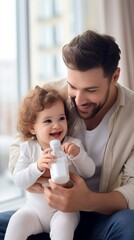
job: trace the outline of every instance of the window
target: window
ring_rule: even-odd
[[[66,70],[62,60],[61,51],[62,48],[65,43],[70,40],[75,33],[76,27],[74,24],[74,0],[38,0],[34,1],[30,0],[28,1],[29,15],[29,28],[30,50],[30,62],[31,70],[30,68],[31,82],[31,87],[35,86],[36,84],[43,85],[46,81],[53,80],[61,78],[65,76]]]
[[[17,40],[16,33],[16,4],[15,0],[6,0],[1,2],[0,13],[0,30],[1,34],[0,43],[0,98],[0,117],[1,115],[0,122],[0,197],[0,211],[4,210],[5,203],[12,203],[13,200],[21,198],[24,193],[14,185],[10,174],[8,170],[9,148],[12,141],[12,138],[16,131],[16,116],[18,105],[18,91],[17,68],[17,51],[16,38]]]

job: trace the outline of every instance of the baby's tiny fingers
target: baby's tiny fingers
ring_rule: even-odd
[[[44,154],[50,153],[52,151],[50,150],[52,149],[48,148],[44,150],[43,153]]]

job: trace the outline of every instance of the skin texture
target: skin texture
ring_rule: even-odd
[[[84,72],[68,68],[68,94],[72,99],[74,103],[77,112],[80,117],[84,119],[87,129],[91,130],[97,127],[109,109],[112,107],[116,100],[118,94],[116,85],[120,72],[119,68],[116,69],[114,73],[110,79],[104,76],[103,69],[101,68],[95,68]],[[100,193],[96,193],[89,190],[82,178],[72,173],[71,178],[73,183],[73,187],[68,189],[57,185],[50,180],[49,179],[50,187],[44,187],[44,196],[49,205],[54,208],[58,209],[65,212],[68,211],[75,211],[79,210],[88,211],[92,211],[105,214],[110,214],[116,211],[123,209],[127,209],[127,204],[126,200],[122,194],[118,192]]]

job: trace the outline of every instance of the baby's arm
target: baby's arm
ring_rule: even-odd
[[[95,172],[95,164],[93,160],[89,157],[87,153],[84,149],[83,145],[82,145],[80,140],[78,139],[73,139],[73,142],[67,142],[63,144],[63,149],[68,156],[68,157],[71,161],[77,170],[78,174],[83,177],[86,178],[92,177]],[[76,145],[75,143],[76,141]]]
[[[19,187],[23,189],[27,189],[33,185],[38,179],[39,178],[43,175],[44,178],[46,173],[46,177],[48,177],[49,165],[50,162],[55,160],[49,159],[48,154],[48,150],[41,156],[39,160],[36,161],[36,159],[33,160],[32,158],[32,154],[29,149],[28,146],[28,144],[26,142],[20,145],[20,154],[18,162],[17,161],[15,169],[13,173],[13,179],[16,185]],[[51,155],[53,159],[54,157]]]

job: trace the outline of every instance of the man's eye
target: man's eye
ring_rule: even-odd
[[[97,91],[97,89],[88,89],[88,92],[93,93]]]
[[[60,121],[63,121],[67,118],[63,116],[64,117],[60,117]]]
[[[50,119],[48,119],[43,122],[47,124],[48,124],[52,122]]]

